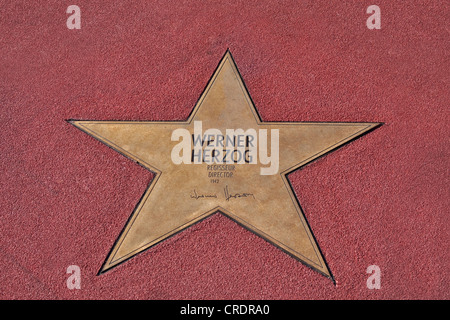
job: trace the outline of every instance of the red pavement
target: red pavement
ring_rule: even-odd
[[[0,1],[0,88],[1,150],[0,299],[449,299],[449,97],[449,7],[446,1],[210,1],[107,1]],[[136,120],[179,120],[186,119],[226,49],[230,48],[256,106],[264,121],[320,121],[385,122],[383,126],[289,176],[312,230],[336,281],[337,285],[219,213],[152,248],[100,277],[96,274],[152,177],[146,170],[68,124],[65,119]],[[381,7],[381,30],[367,30],[365,9],[373,3]],[[73,3],[81,7],[82,29],[68,31],[66,8]],[[68,290],[66,268],[73,264],[81,267],[81,290]],[[381,290],[368,290],[366,268],[375,264],[381,268]]]

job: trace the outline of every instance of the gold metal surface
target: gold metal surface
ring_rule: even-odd
[[[229,51],[227,51],[188,119],[184,121],[161,122],[143,121],[70,121],[75,126],[155,173],[155,176],[110,252],[100,271],[101,274],[163,240],[214,213],[220,212],[298,259],[307,265],[328,277],[333,278],[307,223],[286,175],[326,153],[337,148],[376,127],[379,123],[321,123],[263,122],[257,113]],[[269,166],[259,163],[235,163],[222,167],[213,167],[206,163],[175,164],[171,158],[172,149],[178,142],[171,139],[174,130],[181,128],[194,133],[194,121],[202,121],[203,132],[212,127],[224,133],[229,129],[279,130],[279,168],[277,174],[262,176],[260,168]]]

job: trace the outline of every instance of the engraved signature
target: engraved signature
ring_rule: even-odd
[[[251,197],[254,199],[255,199],[255,197],[253,193],[240,193],[230,194],[228,189],[228,185],[226,185],[225,189],[224,187],[224,192],[226,201],[229,201],[231,197],[232,198],[236,198]]]
[[[232,194],[229,192],[228,185],[226,185],[224,189],[223,188],[224,192],[225,199],[226,201],[230,201],[230,199],[245,198],[250,197],[254,199],[255,199],[255,197],[253,193],[246,193],[248,192],[242,193],[236,193]],[[212,198],[218,198],[217,194],[212,193],[208,194],[199,193],[198,194],[196,189],[194,189],[190,194],[190,198],[197,200],[199,199]]]
[[[197,194],[197,192],[194,188],[193,193],[190,194],[190,197],[194,199],[207,198],[217,198],[217,195],[215,194]]]

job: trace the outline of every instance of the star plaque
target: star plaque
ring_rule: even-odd
[[[189,117],[186,121],[93,121],[69,120],[73,125],[156,174],[154,178],[120,234],[99,272],[100,274],[118,265],[180,231],[217,212],[221,213],[280,248],[313,269],[332,279],[330,272],[301,209],[287,177],[289,173],[377,127],[380,123],[354,123],[266,122],[262,121],[252,101],[230,52],[227,50]]]

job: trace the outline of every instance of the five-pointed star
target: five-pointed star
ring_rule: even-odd
[[[110,252],[99,273],[103,273],[137,254],[214,213],[219,212],[272,243],[319,272],[332,279],[331,274],[309,227],[287,178],[287,174],[375,128],[379,123],[323,123],[263,122],[253,104],[230,52],[227,50],[188,119],[184,121],[161,122],[143,121],[69,121],[75,126],[124,155],[132,159],[156,174]],[[193,133],[195,121],[202,121],[203,130],[214,127],[224,133],[229,129],[279,129],[279,172],[273,175],[260,175],[261,164],[235,164],[232,177],[224,177],[212,181],[207,164],[174,164],[171,158],[171,150],[177,142],[171,140],[172,132],[181,127]],[[228,195],[250,195],[232,197]]]

